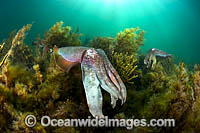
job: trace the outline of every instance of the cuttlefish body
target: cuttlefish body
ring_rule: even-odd
[[[70,69],[74,66],[78,64],[81,64],[82,74],[82,78],[85,91],[88,105],[90,113],[95,117],[97,117],[96,116],[100,118],[104,117],[103,113],[102,112],[102,100],[103,100],[101,91],[100,87],[107,91],[109,94],[110,92],[111,100],[111,104],[113,108],[116,106],[116,102],[118,98],[121,100],[122,104],[126,101],[126,94],[127,96],[126,88],[120,77],[108,59],[104,51],[100,49],[97,49],[85,47],[70,47],[56,48],[55,46],[54,51],[55,59],[58,66],[64,70],[69,72]]]
[[[164,52],[158,49],[153,48],[149,50],[144,60],[144,64],[148,66],[146,67],[149,68],[151,64],[152,69],[154,69],[156,64],[156,57],[160,57],[167,58],[171,56],[171,55]]]

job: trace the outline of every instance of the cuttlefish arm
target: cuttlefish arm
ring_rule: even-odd
[[[148,66],[146,67],[149,68],[151,63],[152,55],[150,52],[148,52],[144,60],[144,64]]]
[[[105,68],[105,72],[106,71],[109,79],[108,80],[104,79],[101,80],[104,80],[104,83],[110,81],[111,84],[112,82],[112,86],[113,86],[118,89],[119,96],[120,100],[121,98],[122,104],[125,103],[127,94],[126,89],[126,88],[118,73],[114,68],[110,62],[104,51],[100,49],[97,49],[99,55],[101,56],[103,68]],[[111,94],[111,100],[112,98],[112,97],[115,98],[116,97],[114,97]],[[115,105],[115,103],[113,106],[114,109]],[[114,100],[113,98],[113,102]]]
[[[97,79],[96,71],[94,65],[96,63],[92,62],[94,61],[91,56],[90,54],[89,56],[87,52],[83,58],[81,65],[82,73],[82,77],[83,83],[85,90],[87,102],[89,109],[90,112],[94,117],[97,116],[100,118],[102,118],[104,117],[102,111],[102,99],[103,101],[102,94],[100,88],[100,83],[98,77]]]
[[[96,50],[92,48],[85,52],[81,65],[82,69],[83,77],[84,78],[83,82],[85,89],[87,95],[86,95],[90,111],[93,115],[97,115],[98,117],[102,117],[102,95],[100,89],[99,91],[100,86],[109,93],[110,93],[111,99],[111,104],[113,108],[116,106],[116,101],[119,99],[117,98],[121,99],[123,105],[126,99],[126,88],[115,69],[113,67],[109,61],[103,50],[98,49]]]

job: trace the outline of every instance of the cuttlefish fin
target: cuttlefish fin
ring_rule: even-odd
[[[65,59],[61,56],[57,54],[58,52],[58,48],[54,47],[54,56],[56,64],[63,70],[67,72],[69,72],[71,68],[77,64],[79,63],[77,62],[72,62]]]

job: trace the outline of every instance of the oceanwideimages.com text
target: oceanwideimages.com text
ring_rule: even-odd
[[[175,127],[175,120],[173,119],[152,119],[149,121],[148,121],[145,119],[109,119],[106,115],[105,117],[100,119],[98,118],[93,118],[90,116],[86,119],[55,119],[51,118],[48,116],[42,116],[41,120],[39,121],[42,126],[45,127],[50,127],[48,126],[57,127],[125,127],[128,129],[132,129],[135,127]],[[25,124],[29,127],[34,127],[37,122],[36,117],[33,115],[27,115],[25,119]]]

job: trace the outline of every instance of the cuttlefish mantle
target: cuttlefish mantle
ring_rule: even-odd
[[[79,48],[73,47],[68,47],[58,48],[55,46],[53,50],[56,63],[60,68],[67,72],[69,72],[72,67],[81,63],[81,61],[83,54],[87,49],[86,47],[77,47]]]

